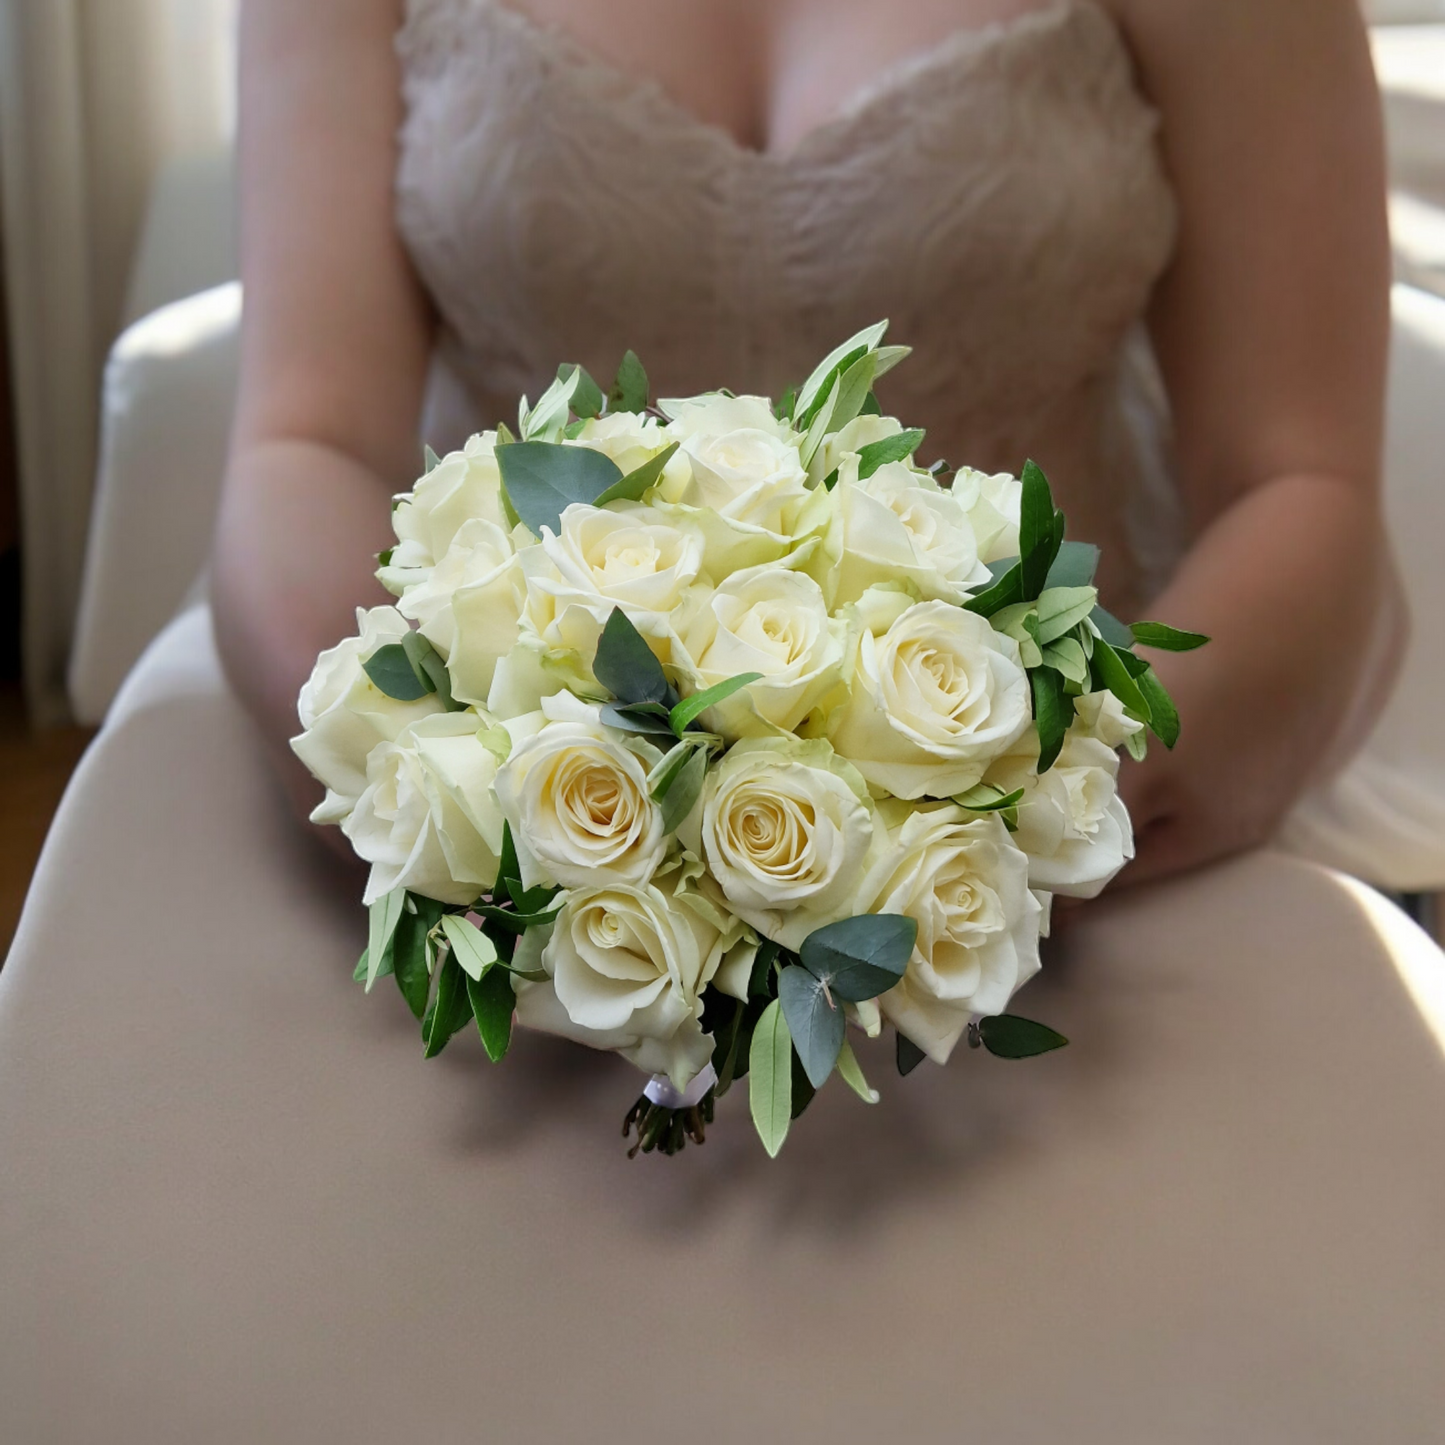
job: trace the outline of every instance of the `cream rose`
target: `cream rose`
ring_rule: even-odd
[[[398,498],[391,517],[398,542],[388,564],[377,573],[384,586],[398,596],[425,579],[428,570],[445,555],[458,531],[470,519],[479,518],[508,529],[501,501],[500,473],[495,458],[495,431],[473,435],[460,451],[451,452],[415,483],[413,491]]]
[[[822,740],[758,739],[740,741],[707,775],[701,806],[686,823],[684,842],[701,853],[733,911],[766,936],[795,949],[816,928],[859,911],[857,893],[863,875],[887,840],[862,778]]]
[[[1037,739],[1004,758],[989,772],[988,781],[1008,792],[1024,787],[1014,842],[1029,856],[1031,886],[1076,898],[1095,898],[1134,854],[1131,819],[1117,789],[1118,754],[1103,741],[1071,728],[1053,768],[1037,776]]]
[[[393,607],[380,607],[368,610],[357,609],[358,634],[321,653],[311,675],[299,695],[298,712],[303,732],[291,740],[292,750],[327,789],[326,799],[310,815],[316,823],[340,823],[350,812],[367,785],[367,760],[377,744],[393,740],[411,724],[443,708],[432,693],[412,702],[401,702],[381,692],[365,673],[362,663],[384,645],[399,642],[410,631],[405,618]]]
[[[857,478],[857,454],[866,446],[899,434],[904,429],[896,418],[872,414],[864,414],[857,417],[823,440],[814,463],[814,472],[824,478],[836,469],[850,467],[853,480]]]
[[[564,692],[543,701],[543,712],[553,719],[514,749],[496,778],[497,799],[511,824],[524,884],[555,883],[567,887],[584,887],[605,881],[642,885],[651,878],[668,846],[660,809],[651,799],[646,774],[662,755],[648,744],[611,733],[599,722],[597,712]]]
[[[494,882],[502,844],[503,816],[493,792],[498,766],[497,754],[480,740],[477,733],[491,725],[491,719],[468,712],[451,712],[424,718],[373,750],[368,761],[367,786],[342,827],[359,856],[372,865],[364,899],[368,905],[398,886],[453,905],[471,902]]]
[[[877,1001],[884,1017],[936,1062],[945,1063],[973,1015],[1001,1013],[1016,990],[1039,970],[1040,904],[1029,889],[1029,862],[996,816],[976,817],[951,804],[907,812],[893,806],[904,818],[892,837],[891,854],[870,876],[868,911],[905,914],[918,922],[918,940],[902,981]]]
[[[601,452],[614,462],[625,475],[643,466],[674,440],[656,419],[625,412],[585,420],[575,440],[565,444],[579,445]]]
[[[701,1028],[702,992],[742,934],[742,925],[731,919],[729,931],[722,931],[695,909],[680,905],[668,888],[612,884],[579,888],[568,893],[557,920],[549,929],[529,929],[518,949],[518,963],[527,967],[536,953],[548,980],[516,984],[518,1019],[528,1027],[577,1040],[592,1047],[618,1052],[646,1072],[666,1074],[676,1088],[684,1088],[709,1061],[713,1044]]]
[[[670,420],[666,430],[670,438],[681,442],[696,436],[714,437],[744,429],[762,431],[783,440],[791,439],[792,433],[788,425],[775,419],[769,398],[748,395],[736,396],[715,392],[688,398],[659,400],[658,409]]]
[[[807,574],[771,566],[735,574],[715,590],[684,636],[680,670],[690,673],[695,692],[744,673],[758,672],[764,677],[711,709],[707,720],[729,738],[767,733],[777,728],[790,733],[816,708],[841,688],[842,669],[848,653],[849,623],[831,618],[820,586]]]
[[[949,797],[976,785],[992,760],[1010,748],[1032,722],[1029,688],[1016,643],[976,615],[948,603],[931,601],[904,607],[880,636],[867,624],[860,629],[857,660],[849,700],[840,711],[830,734],[837,751],[852,761],[869,783],[900,798]],[[864,598],[859,611],[866,619],[876,604],[897,606],[901,599],[874,591]]]
[[[1076,720],[1072,729],[1099,740],[1112,750],[1125,745],[1129,738],[1143,730],[1144,724],[1129,716],[1116,696],[1111,692],[1106,690],[1084,694],[1075,699]]]
[[[461,526],[444,557],[421,583],[410,588],[398,606],[401,612],[419,623],[419,629],[447,662],[453,694],[458,700],[485,706],[497,663],[513,649],[519,634],[518,626],[525,597],[525,579],[509,533],[492,521],[474,518]]]
[[[959,500],[901,461],[885,464],[863,482],[841,478],[834,493],[843,532],[841,557],[838,565],[834,605],[838,607],[857,600],[873,584],[908,581],[923,597],[959,602],[991,575],[981,562],[969,517]]]
[[[963,466],[952,478],[949,490],[967,513],[976,541],[978,556],[982,562],[989,563],[1018,556],[1019,551],[1019,529],[1022,489],[1022,482],[1008,473],[987,474]]]

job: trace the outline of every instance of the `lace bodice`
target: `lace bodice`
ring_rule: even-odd
[[[437,443],[510,414],[521,391],[536,396],[561,360],[578,360],[605,379],[629,345],[640,354],[660,395],[724,386],[778,395],[839,339],[880,316],[916,354],[879,387],[886,409],[930,430],[922,454],[1013,472],[1032,454],[1048,469],[1078,534],[1104,544],[1116,600],[1148,590],[1173,549],[1166,519],[1149,500],[1162,463],[1147,454],[1160,408],[1147,397],[1129,340],[1172,247],[1176,212],[1156,147],[1157,116],[1136,90],[1129,53],[1112,19],[1092,0],[1067,0],[1012,21],[958,33],[885,72],[786,153],[758,153],[683,109],[655,83],[627,75],[496,0],[412,0],[398,42],[406,104],[397,187],[399,228],[440,315],[443,374],[429,426]]]

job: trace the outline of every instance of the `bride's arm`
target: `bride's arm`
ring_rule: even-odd
[[[319,652],[354,630],[354,607],[388,601],[373,579],[373,555],[389,542],[389,496],[410,486],[418,469],[416,435],[431,329],[427,306],[397,237],[391,215],[400,101],[393,37],[400,20],[400,0],[250,0],[242,7],[240,168],[244,299],[241,381],[217,536],[213,588],[217,636],[228,678],[273,748],[295,797],[309,806],[320,795],[284,743],[297,730],[296,697]]]
[[[1162,110],[1165,154],[1182,207],[1178,257],[1160,289],[1152,325],[1176,419],[1182,484],[1195,540],[1177,576],[1150,614],[1214,637],[1202,653],[1152,658],[1180,706],[1184,733],[1172,755],[1156,747],[1125,785],[1141,836],[1139,858],[1125,878],[1152,877],[1262,842],[1338,744],[1386,612],[1391,582],[1384,549],[1379,485],[1389,272],[1380,117],[1364,28],[1352,0],[1117,0],[1146,88]]]

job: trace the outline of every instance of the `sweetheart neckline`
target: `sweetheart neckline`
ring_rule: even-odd
[[[978,26],[955,29],[938,40],[891,62],[849,92],[837,108],[784,149],[761,149],[742,142],[724,126],[701,117],[674,98],[657,77],[632,73],[609,61],[565,29],[538,20],[504,0],[473,0],[476,9],[538,46],[548,46],[575,71],[596,75],[642,102],[652,105],[670,124],[707,139],[736,164],[784,169],[805,163],[812,152],[844,138],[861,121],[915,79],[960,60],[973,61],[1017,40],[1046,35],[1080,15],[1092,15],[1102,20],[1122,46],[1123,40],[1115,21],[1098,0],[1053,0],[1048,4]]]

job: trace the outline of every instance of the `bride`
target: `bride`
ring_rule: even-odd
[[[604,1128],[626,1086],[609,1060],[532,1037],[501,1072],[461,1049],[422,1069],[409,1024],[345,981],[360,940],[353,894],[277,825],[226,708],[174,748],[175,769],[207,790],[165,832],[201,879],[142,916],[132,894],[97,893],[54,959],[22,959],[0,1001],[0,1414],[7,1440],[466,1439],[864,1439],[890,1428],[921,1438],[1181,1440],[1426,1440],[1439,1426],[1438,1324],[1445,1294],[1439,1058],[1393,967],[1437,956],[1365,888],[1261,850],[1291,803],[1345,760],[1386,693],[1399,633],[1378,492],[1389,273],[1379,119],[1363,28],[1351,0],[504,0],[247,0],[242,16],[243,370],[211,591],[224,669],[303,811],[316,800],[286,749],[301,681],[376,589],[369,557],[387,545],[389,497],[414,481],[421,436],[440,451],[496,419],[570,359],[605,377],[632,346],[662,395],[721,385],[777,395],[837,341],[882,315],[915,354],[883,387],[885,408],[927,427],[929,453],[997,471],[1040,460],[1077,535],[1104,544],[1106,605],[1212,635],[1203,653],[1154,658],[1185,719],[1179,748],[1124,770],[1140,848],[1120,893],[1065,923],[1035,989],[1075,1046],[1030,1068],[967,1056],[899,1081],[865,1058],[886,1097],[873,1111],[827,1090],[772,1166],[740,1126],[662,1166],[628,1165]],[[96,842],[119,880],[160,868],[141,818]]]

